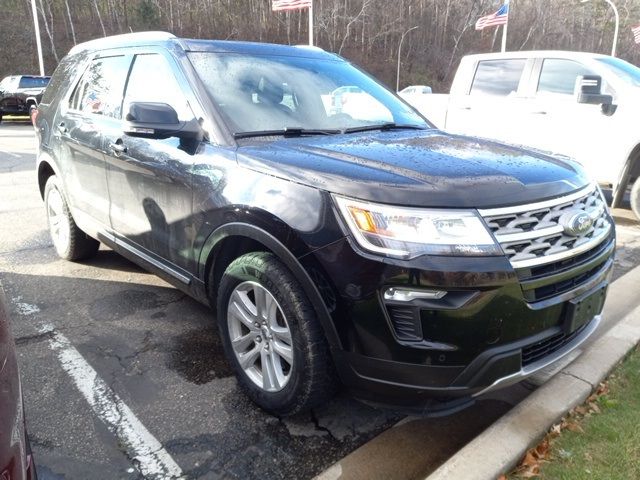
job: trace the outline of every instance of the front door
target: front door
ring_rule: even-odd
[[[614,117],[603,115],[601,105],[579,104],[574,93],[576,82],[579,76],[596,74],[592,70],[580,63],[569,59],[547,58],[540,61],[532,86],[531,99],[527,109],[523,109],[521,123],[526,126],[525,132],[527,145],[570,157],[580,162],[595,180],[605,180],[612,177],[611,172],[612,164],[607,160],[611,155],[611,147],[605,139],[615,138]]]
[[[121,125],[104,133],[107,166],[107,180],[111,201],[110,220],[119,241],[159,260],[188,270],[191,265],[191,248],[194,234],[190,224],[192,220],[192,166],[200,145],[187,145],[178,138],[150,139],[126,136]],[[169,104],[175,109],[181,121],[193,120],[194,116],[172,64],[172,60],[159,53],[135,55],[126,89],[123,105],[124,117],[131,102],[155,102]]]

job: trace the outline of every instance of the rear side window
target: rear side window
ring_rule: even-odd
[[[126,115],[130,102],[151,102],[168,104],[175,109],[181,121],[189,121],[194,117],[185,95],[168,62],[161,54],[142,54],[136,56],[131,71],[124,101],[124,111]]]
[[[22,76],[19,83],[19,88],[23,89],[30,88],[41,88],[46,87],[49,82],[50,78],[48,77],[34,77]]]
[[[100,115],[117,119],[121,119],[121,110],[124,88],[130,64],[129,57],[121,56],[116,56],[97,59],[92,62],[83,76],[70,100],[70,108],[89,114]]]
[[[60,92],[60,88],[65,88],[65,94],[70,81],[69,78],[74,69],[77,68],[76,57],[65,57],[58,65],[45,90],[41,103],[47,105],[52,103],[54,99]]]
[[[545,59],[542,68],[537,91],[540,93],[548,93],[573,95],[576,81],[578,76],[594,74],[591,71],[579,63],[574,61],[562,59]]]
[[[510,59],[508,60],[489,60],[479,62],[470,93],[472,95],[507,96],[517,92],[521,77],[525,67],[526,59]]]

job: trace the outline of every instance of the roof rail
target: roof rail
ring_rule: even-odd
[[[69,55],[74,54],[84,50],[88,50],[102,48],[107,48],[119,46],[133,41],[138,42],[153,42],[169,40],[176,37],[171,33],[159,31],[145,31],[143,32],[139,32],[124,34],[110,36],[96,39],[81,43],[71,48]]]

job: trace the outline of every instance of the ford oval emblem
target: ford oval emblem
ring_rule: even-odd
[[[590,215],[583,211],[572,211],[566,213],[560,217],[559,222],[562,227],[563,227],[565,234],[572,236],[579,236],[588,232],[594,224],[594,221]]]

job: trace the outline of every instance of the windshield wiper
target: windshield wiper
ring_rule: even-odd
[[[287,128],[276,130],[265,130],[259,131],[237,132],[232,136],[237,139],[255,137],[277,136],[292,137],[298,137],[306,135],[332,135],[341,133],[341,130],[335,129],[307,129],[295,127],[285,127]]]
[[[345,134],[362,132],[374,130],[386,130],[403,129],[422,130],[426,130],[422,126],[406,124],[398,124],[390,122],[389,123],[369,125],[354,127],[343,129],[341,133]]]

